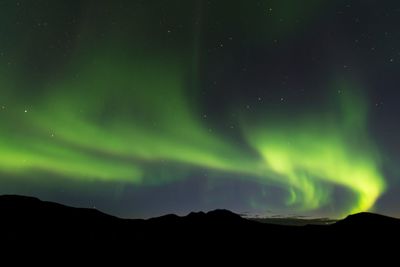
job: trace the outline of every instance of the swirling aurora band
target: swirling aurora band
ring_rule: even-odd
[[[303,119],[295,121],[284,117],[240,123],[244,141],[252,148],[252,153],[240,149],[217,133],[210,132],[185,95],[185,82],[182,69],[177,62],[171,61],[166,63],[142,61],[121,65],[96,57],[96,65],[82,64],[80,79],[67,78],[61,82],[51,84],[52,89],[45,89],[46,95],[29,106],[20,105],[4,106],[1,112],[0,169],[5,172],[25,175],[33,170],[64,175],[74,179],[96,179],[127,182],[139,186],[148,182],[143,163],[171,162],[234,174],[263,183],[272,183],[288,190],[287,204],[298,204],[303,210],[317,209],[329,201],[332,186],[337,185],[349,189],[355,196],[346,213],[370,210],[386,186],[379,170],[377,153],[366,133],[366,111],[361,97],[349,94],[339,104],[343,106],[336,116],[317,118],[305,115]],[[8,102],[19,103],[10,99],[15,97],[10,90]],[[339,85],[344,92],[348,91],[345,84]],[[181,174],[172,179],[180,179],[186,176]],[[166,183],[171,180],[160,179],[159,183]],[[151,181],[157,183],[157,177],[151,177]],[[109,64],[113,66],[113,70],[108,69]]]
[[[199,170],[208,172],[208,179],[238,179],[264,187],[276,187],[286,192],[283,204],[300,212],[317,210],[341,202],[331,215],[338,216],[372,209],[391,181],[384,179],[381,156],[369,129],[369,88],[364,88],[362,67],[375,66],[379,60],[367,65],[359,58],[372,58],[383,38],[380,34],[385,31],[385,43],[392,36],[388,27],[397,23],[376,23],[376,37],[369,31],[360,33],[362,19],[351,13],[352,7],[345,1],[266,1],[230,1],[227,13],[225,1],[130,1],[98,1],[5,1],[1,18],[0,42],[0,185],[17,183],[9,178],[28,182],[36,174],[45,177],[44,183],[59,179],[81,183],[119,183],[133,187],[162,186],[190,178]],[[278,98],[290,89],[274,88],[282,82],[280,76],[294,76],[292,83],[303,92],[310,87],[309,76],[315,83],[303,97],[322,92],[314,101],[278,106],[266,101],[263,108],[257,109],[245,102],[257,92],[259,98]],[[229,123],[235,126],[227,132],[213,126],[225,123],[222,115],[214,120],[206,120],[204,111],[211,106],[208,117],[217,116],[215,110],[232,114]],[[213,91],[221,85],[217,81],[227,82],[219,91],[225,95],[220,107],[204,98],[204,90]],[[358,73],[347,66],[360,61]],[[243,92],[231,96],[231,90],[235,85]],[[338,200],[337,189],[346,196]],[[396,60],[390,47],[391,58],[390,65]],[[337,69],[338,62],[349,62]],[[211,80],[214,88],[205,88]],[[353,39],[351,29],[359,35]],[[213,98],[216,94],[212,92],[206,97]],[[367,42],[364,50],[358,47]],[[367,5],[362,9],[368,14]],[[259,203],[268,207],[271,203]],[[351,19],[345,21],[346,13]]]

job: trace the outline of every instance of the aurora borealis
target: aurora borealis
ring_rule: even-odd
[[[234,1],[121,1],[9,1],[1,1],[0,54],[0,184],[2,194],[27,194],[78,206],[94,206],[109,213],[125,217],[144,217],[202,209],[225,208],[252,214],[290,214],[338,217],[357,212],[373,210],[395,216],[399,214],[395,206],[398,189],[396,161],[398,154],[397,90],[400,55],[400,39],[396,27],[400,21],[400,5],[394,1],[333,1],[311,0],[301,4],[293,0]]]

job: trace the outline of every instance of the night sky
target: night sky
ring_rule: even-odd
[[[79,207],[93,207],[120,217],[145,218],[169,213],[184,214],[193,211],[221,208],[252,215],[314,216],[339,218],[351,213],[370,211],[400,217],[400,141],[399,106],[400,64],[400,2],[396,0],[305,0],[190,0],[56,0],[1,0],[0,9],[0,194],[24,194]]]

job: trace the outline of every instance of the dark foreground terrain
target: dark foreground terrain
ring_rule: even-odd
[[[0,197],[0,231],[2,245],[6,244],[8,249],[57,249],[68,248],[81,251],[96,248],[103,250],[112,250],[127,249],[137,254],[141,251],[170,251],[178,256],[185,251],[195,251],[200,254],[210,250],[217,251],[230,251],[231,256],[246,250],[254,252],[254,257],[260,257],[265,252],[272,258],[275,252],[290,255],[291,251],[314,255],[318,251],[329,251],[334,259],[339,250],[344,253],[353,254],[355,250],[364,252],[359,257],[368,257],[370,253],[385,249],[385,253],[391,253],[389,249],[398,247],[400,232],[400,220],[370,213],[362,213],[349,216],[343,220],[327,225],[287,226],[262,223],[246,219],[226,210],[217,210],[206,213],[192,213],[184,217],[169,215],[147,220],[130,220],[113,217],[92,209],[73,208],[54,203],[41,201],[35,198],[9,195]]]

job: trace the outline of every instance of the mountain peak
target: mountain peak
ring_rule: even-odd
[[[336,225],[344,226],[347,225],[352,226],[356,225],[363,226],[383,226],[387,225],[389,226],[396,225],[400,226],[400,220],[390,217],[378,214],[376,214],[368,212],[360,212],[362,213],[353,214],[348,216],[344,219],[340,221],[337,222]]]

